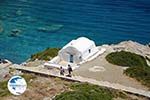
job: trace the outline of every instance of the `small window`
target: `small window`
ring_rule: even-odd
[[[91,53],[91,49],[89,49],[89,53]]]

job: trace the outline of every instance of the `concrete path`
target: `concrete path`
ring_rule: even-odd
[[[5,75],[9,74],[9,67],[11,64],[12,63],[8,63],[4,64],[0,64],[0,81],[2,81],[4,79]]]
[[[120,84],[115,83],[111,83],[107,81],[99,81],[92,79],[79,76],[76,76],[72,78],[75,79],[76,79],[81,82],[86,82],[97,85],[106,87],[120,90],[124,90],[123,91],[135,94],[137,94],[148,97],[150,98],[150,91],[140,90],[142,89],[137,89],[132,87],[128,87]]]
[[[140,95],[145,96],[150,98],[150,91],[146,90],[138,89],[132,87],[128,87],[120,84],[112,83],[111,83],[107,81],[99,81],[94,79],[88,78],[83,77],[79,76],[68,77],[62,76],[59,75],[59,71],[54,69],[55,70],[48,70],[42,67],[25,67],[17,65],[14,65],[10,67],[13,68],[24,71],[29,72],[40,74],[50,76],[57,77],[72,81],[85,82],[86,82],[97,85],[106,87],[116,89],[125,91],[131,93]]]

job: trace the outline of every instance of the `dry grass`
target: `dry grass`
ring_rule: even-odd
[[[45,98],[49,100],[51,99],[49,98],[52,98],[57,95],[68,91],[68,92],[70,91],[74,91],[72,90],[74,89],[70,88],[76,84],[81,84],[77,82],[70,82],[63,80],[59,78],[46,77],[38,76],[38,77],[33,74],[25,74],[22,76],[26,76],[23,78],[27,79],[28,86],[27,89],[24,94],[23,94],[19,96],[15,96],[10,94],[10,95],[2,97],[0,97],[0,100],[43,100]],[[118,91],[116,92],[114,92],[116,93],[112,95],[116,95],[115,98],[118,94],[119,95],[123,93]],[[144,98],[141,99],[141,98],[138,100],[149,100]],[[125,95],[120,95],[123,96]],[[92,84],[91,86],[93,86]],[[83,86],[82,88],[84,88]],[[100,86],[99,88],[101,88]]]

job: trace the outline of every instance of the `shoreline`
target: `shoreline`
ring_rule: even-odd
[[[126,44],[131,44],[135,43],[135,47],[136,46],[140,45],[141,47],[146,46],[144,47],[149,47],[150,49],[150,42],[146,44],[143,44],[136,41],[128,40],[124,40],[126,41],[122,41],[117,43],[108,44],[96,45],[97,47],[106,46],[112,46],[112,47],[125,45],[125,47],[127,47]],[[26,60],[22,62],[18,63],[11,61],[11,59],[7,59],[6,57],[7,60],[15,64],[21,64],[26,63],[31,60],[30,59],[29,57],[27,60]],[[49,47],[52,48],[54,47]],[[150,54],[149,57],[150,59]],[[59,48],[58,46],[57,48]],[[37,53],[36,51],[35,53]],[[46,49],[46,48],[45,47],[45,49]],[[150,52],[150,51],[149,50],[149,52]],[[30,56],[31,56],[31,55],[30,54]],[[2,58],[3,58],[3,57],[2,56]],[[5,59],[5,58],[4,57],[4,59]]]
[[[96,46],[98,47],[102,47],[107,48],[109,52],[114,52],[122,50],[132,52],[140,55],[146,57],[144,58],[148,57],[150,60],[150,45],[144,45],[137,42],[135,42],[130,40],[128,41],[123,41],[119,43],[115,44],[109,44],[111,45],[107,44],[104,44],[100,46]],[[31,58],[28,58],[27,60],[19,64],[18,63],[14,63],[7,59],[5,60],[8,60],[9,64],[10,62],[12,66],[14,64],[21,65],[35,66],[42,65],[40,64],[46,62],[41,60],[30,61]],[[150,62],[147,60],[146,60],[148,65],[150,65]],[[0,65],[2,65],[1,63]]]
[[[108,53],[115,52],[122,50],[131,52],[150,58],[150,47],[146,45],[143,45],[139,43],[131,41],[122,41],[121,43],[108,45],[106,44],[97,47],[102,47],[106,48],[106,52],[95,59],[94,60],[81,65],[81,67],[80,67],[73,72],[73,76],[69,79],[75,78],[75,82],[76,81],[80,80],[82,82],[86,82],[102,86],[109,88],[120,89],[123,91],[130,92],[133,94],[139,94],[140,96],[149,97],[149,92],[148,87],[145,86],[136,80],[125,75],[123,75],[123,70],[126,70],[121,67],[122,66],[113,65],[109,63],[105,60],[105,57]],[[40,75],[40,73],[46,75],[50,76],[54,76],[58,77],[63,78],[66,80],[69,77],[61,76],[59,74],[59,70],[49,70],[45,68],[44,68],[43,64],[46,62],[41,60],[29,61],[29,58],[27,61],[22,63],[23,64],[12,64],[12,65],[7,67],[8,69],[6,69],[9,73],[9,67],[10,68],[14,68],[16,71],[11,75],[18,75],[22,74],[21,71],[26,72],[24,71],[28,71],[35,74]],[[93,68],[93,66],[97,66],[95,65],[100,66],[105,69],[105,70],[98,73],[96,72],[89,71],[88,69]],[[115,74],[112,76],[110,76],[110,74]],[[145,91],[141,93],[140,91]],[[96,76],[100,75],[99,76],[99,77]],[[86,77],[89,76],[91,77]],[[108,83],[110,84],[105,84]],[[24,64],[26,65],[23,65]],[[18,70],[20,71],[17,71]],[[118,73],[115,73],[116,72]]]
[[[144,45],[137,42],[135,42],[130,40],[128,41],[123,41],[119,43],[115,44],[109,44],[111,45],[107,44],[104,44],[100,46],[96,46],[98,47],[102,47],[107,48],[108,52],[114,52],[122,50],[131,52],[137,54],[138,54],[146,58],[146,57],[150,59],[150,46],[148,45]],[[15,64],[19,65],[32,66],[30,67],[34,66],[37,66],[45,63],[45,61],[39,60],[30,61],[31,58],[28,58],[27,60],[19,64],[11,62],[12,61],[8,60],[11,64],[11,65]],[[148,65],[150,65],[150,61],[146,60]]]

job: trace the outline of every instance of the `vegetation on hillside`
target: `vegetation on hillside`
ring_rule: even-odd
[[[10,93],[7,88],[7,82],[8,80],[1,82],[0,83],[0,100],[12,99],[25,100],[35,99],[38,100],[48,99],[49,100],[53,98],[55,100],[102,100],[115,100],[116,97],[118,99],[116,100],[135,100],[135,95],[132,96],[134,96],[134,99],[133,99],[131,95],[132,95],[122,91],[108,88],[101,87],[99,86],[86,83],[70,82],[72,81],[63,80],[59,78],[57,78],[38,76],[38,78],[35,74],[31,74],[25,73],[24,74],[20,76],[24,77],[27,82],[28,86],[26,92],[19,96],[15,96]],[[137,97],[142,98],[144,97],[136,96]],[[62,91],[66,91],[64,92],[62,94]],[[56,96],[55,97],[55,98],[52,97]],[[146,100],[148,99],[143,99]]]
[[[111,53],[106,56],[106,60],[111,63],[116,65],[123,66],[131,67],[136,66],[142,66],[140,67],[144,66],[148,66],[147,65],[146,61],[144,57],[136,54],[134,53],[123,51],[119,51],[121,52],[115,52]]]
[[[126,94],[122,92],[120,92],[116,90],[106,88],[95,85],[93,85],[86,83],[75,83],[70,86],[71,90],[72,91],[68,91],[61,93],[62,94],[56,96],[54,99],[55,100],[101,100],[99,99],[106,100],[113,100],[111,99],[119,97],[122,98],[127,98]]]
[[[126,66],[130,68],[128,68],[123,72],[127,75],[136,79],[142,83],[144,85],[145,85],[150,88],[150,66],[147,65],[146,60],[143,56],[138,55],[134,53],[122,51],[121,52],[117,52],[111,53],[106,56],[106,60],[111,63],[117,65],[122,66]]]
[[[11,95],[11,94],[8,89],[7,86],[8,80],[4,80],[0,82],[0,97],[8,96]],[[31,79],[35,79],[37,77],[35,75],[29,74],[23,74],[22,77],[25,78],[26,82],[27,80],[27,85],[29,83]]]
[[[58,52],[60,49],[58,48],[49,48],[45,49],[45,50],[32,55],[31,54],[31,59],[29,60],[33,61],[37,59],[40,60],[46,60],[47,61],[56,56],[57,56]]]
[[[1,81],[0,84],[0,97],[2,97],[10,95],[10,93],[7,87],[7,82],[9,81],[3,80],[5,81]]]
[[[20,75],[26,80],[27,84],[31,82],[29,81],[37,78],[34,74],[22,74],[24,75]]]
[[[149,87],[150,90],[150,67],[144,66],[146,67],[135,66],[133,67],[127,68],[124,72],[125,74],[131,77],[135,78],[139,81],[144,85],[148,87]]]

